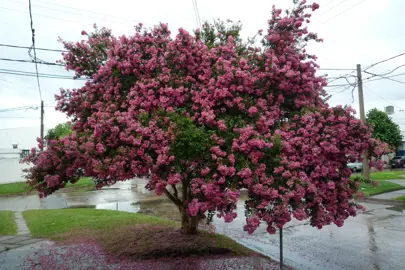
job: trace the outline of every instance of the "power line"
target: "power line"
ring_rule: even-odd
[[[349,0],[344,0],[342,1],[341,1],[335,5],[328,9],[322,12],[323,13],[319,15],[321,16],[325,14],[329,11],[333,9],[347,1]],[[328,3],[329,5],[332,1]],[[324,7],[327,6],[326,4]]]
[[[401,76],[405,75],[405,73],[399,73],[401,74],[397,74],[389,76],[384,76],[383,78],[379,78],[371,80],[366,81],[368,82],[375,81],[384,79],[388,79],[394,77]],[[372,76],[367,78],[364,80],[373,78],[376,76]]]
[[[325,24],[330,21],[339,16],[345,13],[350,10],[359,5],[365,1],[367,0],[363,0],[361,1],[347,9],[340,13],[339,13],[336,15],[321,23],[316,26],[318,27],[322,25]]]
[[[6,58],[0,58],[0,61],[8,61],[17,62],[28,63],[39,64],[53,66],[64,66],[66,65],[56,63],[42,62],[38,62],[31,60],[12,59]]]
[[[139,23],[137,21],[110,14],[105,13],[97,12],[87,9],[82,9],[69,6],[62,5],[44,1],[38,0],[37,0],[38,2],[43,3],[47,5],[51,5],[60,7],[73,10],[81,11],[87,13],[91,13],[99,16],[103,16],[112,17],[118,19],[122,21],[137,23]],[[143,24],[152,26],[155,24],[145,23]],[[107,19],[103,17],[103,21]],[[82,13],[77,15],[81,15],[82,17]],[[67,12],[65,11],[60,11],[63,12]]]
[[[365,71],[377,65],[388,61],[404,55],[405,55],[405,53],[401,53],[401,54],[396,55],[387,59],[385,59],[381,61],[375,63],[371,65],[364,70]]]
[[[73,77],[60,75],[54,74],[38,73],[38,75],[40,78],[59,79],[79,80],[89,80],[85,78],[80,78],[74,79]],[[14,75],[31,77],[35,77],[37,76],[36,73],[31,72],[26,72],[16,71],[14,72],[10,70],[0,69],[0,74]]]
[[[62,19],[60,18],[37,13],[36,15],[47,18],[63,21],[67,21],[72,22],[79,24],[83,24],[83,22],[78,21],[74,20],[66,19]],[[19,10],[7,8],[5,7],[0,7],[0,9],[3,9],[15,12],[23,13],[26,14],[27,12]],[[93,25],[90,23],[84,23],[84,24],[89,25]]]
[[[40,13],[36,13],[36,15],[41,17],[48,18],[61,21],[67,21],[76,23],[81,25],[85,24],[86,25],[93,25],[93,23],[86,22],[74,20],[70,19],[55,17]],[[26,14],[27,12],[15,9],[8,8],[4,7],[0,7],[0,9],[3,9],[15,12],[24,13]],[[124,25],[128,25],[127,23],[115,21],[113,20],[109,20],[105,18],[102,18],[103,21],[107,20],[113,23],[116,23]],[[134,23],[138,23],[137,21],[133,21],[128,19],[122,19],[121,17],[121,20],[124,20],[129,21]],[[154,26],[154,24],[146,23],[143,24],[146,25]],[[110,17],[113,15],[104,15]],[[82,18],[84,15],[85,14],[81,14]],[[45,8],[47,7],[42,7]]]
[[[30,49],[30,47],[24,46],[13,45],[5,44],[0,44],[0,47],[4,47],[17,48],[26,49]],[[36,48],[36,50],[45,51],[63,52],[67,52],[69,51],[63,50],[52,49],[40,48]]]
[[[41,119],[38,117],[6,117],[0,116],[0,119]]]
[[[388,72],[383,74],[379,74],[378,76],[384,76],[388,75],[392,73],[398,69],[405,66],[405,64],[401,65]],[[369,72],[365,71],[363,71],[367,73]]]
[[[381,78],[390,80],[398,83],[405,84],[405,82],[400,81],[387,77],[377,74],[372,73],[370,72],[364,71],[364,72],[369,74],[372,75],[374,76],[372,77],[377,77],[375,76],[381,77]]]
[[[365,86],[368,90],[376,95],[383,100],[384,100],[395,107],[396,107],[400,110],[404,110],[403,109],[394,104],[388,100],[381,96],[377,93],[372,90],[367,86]]]
[[[31,4],[31,0],[29,0],[29,9],[30,21],[30,25],[32,36],[32,46],[34,53],[34,57],[36,73],[38,89],[40,95],[40,99],[42,102],[42,95],[39,78],[37,61],[35,45],[35,30],[33,27],[32,9]]]
[[[198,7],[197,0],[194,0],[197,13],[199,23],[200,29],[201,27],[201,22],[200,15]]]
[[[198,19],[196,4],[197,3],[193,0],[192,0],[193,8],[196,20],[197,26],[197,27],[201,28],[200,23]]]
[[[367,83],[369,82],[381,80],[386,79],[390,80],[390,78],[397,77],[397,76],[401,76],[405,75],[405,73],[399,73],[401,74],[397,74],[389,76],[382,76],[382,78],[371,79],[377,76],[376,74],[367,78],[363,79],[363,83]],[[351,84],[343,84],[339,85],[328,85],[324,87],[333,87],[337,88],[347,86],[351,86]],[[332,90],[333,89],[328,89],[328,91]],[[358,84],[356,83],[355,83],[356,85]],[[370,72],[365,72],[368,73]]]
[[[327,7],[329,5],[336,0],[332,0],[330,1],[323,6],[323,8]]]
[[[16,107],[12,108],[0,109],[0,112],[7,112],[23,110],[31,110],[29,109],[35,110],[39,109],[40,106],[34,105],[30,105],[32,106],[28,106]]]
[[[353,71],[356,69],[350,68],[352,69],[338,68],[318,68],[318,70],[322,70],[326,71],[330,70],[328,71]]]

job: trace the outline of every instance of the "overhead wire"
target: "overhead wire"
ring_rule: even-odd
[[[405,55],[405,53],[401,53],[401,54],[396,55],[392,57],[385,59],[370,65],[371,66],[369,66],[364,70],[362,71],[365,71],[377,65],[388,61]]]
[[[30,49],[30,47],[24,46],[15,45],[5,44],[0,44],[0,47],[4,47],[17,48],[26,49]],[[37,51],[46,51],[63,52],[67,52],[69,51],[63,50],[52,49],[40,48],[36,48]]]
[[[46,62],[36,62],[32,60],[17,59],[1,58],[0,57],[0,61],[9,61],[16,62],[29,63],[45,65],[54,66],[66,66],[63,64],[54,63]]]
[[[332,0],[330,1],[321,7],[325,8],[326,7],[335,1],[336,0]]]
[[[353,71],[356,69],[350,68],[352,69],[340,68],[319,68],[316,70],[331,71]]]
[[[35,110],[39,109],[40,106],[38,105],[29,105],[31,106],[26,106],[16,107],[12,108],[0,109],[0,112],[8,112],[12,111],[27,110],[31,110],[29,109]]]
[[[36,76],[36,73],[32,72],[22,71],[18,70],[6,69],[0,69],[0,73],[2,74],[17,75],[33,77]],[[62,75],[58,74],[38,73],[39,77],[44,78],[51,78],[62,79],[81,80],[90,80],[87,78],[78,78],[76,79],[72,77],[74,76]]]
[[[390,80],[398,83],[405,84],[405,82],[400,81],[393,79],[392,78],[377,74],[371,73],[372,72],[363,71],[368,74],[373,75],[373,77],[380,77],[384,79]]]
[[[316,26],[318,27],[325,24],[330,21],[339,16],[349,11],[359,5],[365,1],[367,0],[363,0],[361,1],[347,9],[340,13],[339,13],[336,15],[321,23]]]
[[[201,28],[200,27],[200,23],[198,19],[196,4],[194,0],[191,0],[193,5],[193,8],[196,20],[197,27]]]
[[[347,1],[349,0],[344,0],[337,3],[337,4],[326,10],[322,10],[324,11],[319,15],[322,16],[331,10],[337,7]],[[328,3],[328,4],[322,7],[326,8],[325,7],[332,2],[334,1],[332,1]]]
[[[30,21],[30,25],[32,36],[32,46],[34,53],[34,57],[36,73],[38,89],[41,101],[43,100],[42,98],[42,94],[41,90],[39,77],[38,70],[37,59],[36,55],[35,42],[35,30],[33,27],[32,9],[31,4],[31,0],[29,0],[29,9]]]
[[[199,24],[200,29],[201,27],[201,20],[198,6],[197,1],[198,0],[194,0],[195,4],[195,6],[197,13]]]
[[[84,9],[68,6],[45,1],[37,0],[38,2],[43,3],[47,5],[51,5],[60,7],[73,10],[81,11],[86,13],[90,13],[101,16],[104,16],[103,20],[107,19],[104,17],[112,17],[122,21],[137,23],[139,23],[137,21],[129,19],[130,18],[124,18],[120,16],[117,16],[112,14],[97,12],[94,11],[89,9]],[[144,23],[144,25],[148,25],[152,26],[155,24],[148,23]]]
[[[396,105],[383,97],[374,91],[370,89],[370,87],[365,85],[365,89],[366,88],[371,92],[378,96],[380,98],[385,101],[391,105],[393,105],[393,106],[398,108],[399,110],[403,110],[402,108]]]
[[[41,17],[48,18],[56,20],[73,22],[79,24],[83,25],[84,24],[89,25],[93,25],[93,23],[87,22],[88,23],[81,21],[64,18],[50,16],[46,14],[38,13],[36,13],[36,15]],[[124,18],[119,19],[122,20],[121,22],[113,20],[104,17],[99,19],[103,21],[108,21],[112,23],[115,23],[124,25],[128,25],[128,21],[130,21],[134,23],[139,23],[139,22],[128,19],[122,19]],[[27,13],[27,12],[16,9],[9,8],[5,7],[0,7],[0,9],[3,9],[15,12],[23,13]],[[66,11],[49,8],[45,6],[41,6],[35,5],[41,8],[59,11],[63,13]],[[152,26],[155,24],[145,23],[143,24]],[[78,16],[82,16],[82,17],[86,14],[77,14]],[[17,2],[15,3],[24,4],[21,2]],[[106,15],[104,16],[111,17],[111,15],[110,15]],[[69,13],[73,13],[71,12],[66,12]],[[92,17],[96,19],[98,18]],[[123,21],[127,21],[126,23]]]
[[[40,117],[20,117],[8,116],[6,117],[0,116],[0,119],[40,119]]]

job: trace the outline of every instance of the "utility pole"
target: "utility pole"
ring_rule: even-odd
[[[40,135],[41,139],[44,139],[44,103],[42,99],[41,101],[41,120],[40,131]]]
[[[366,121],[364,106],[363,86],[362,81],[362,74],[361,65],[357,63],[357,70],[358,88],[359,100],[360,114],[360,118],[364,125]],[[371,180],[370,179],[370,172],[368,160],[368,152],[367,150],[364,154],[363,159],[363,166],[362,175],[365,181]]]

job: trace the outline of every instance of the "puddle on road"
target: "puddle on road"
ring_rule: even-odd
[[[137,213],[156,216],[173,220],[179,221],[179,213],[177,209],[171,201],[163,199],[158,200],[148,200],[132,202],[124,201],[119,201],[107,203],[96,204],[94,208],[99,209],[112,210],[129,212],[133,213]]]

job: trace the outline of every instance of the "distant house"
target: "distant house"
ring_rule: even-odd
[[[30,167],[26,164],[20,164],[20,159],[28,155],[30,149],[37,146],[37,142],[36,140],[39,135],[39,126],[33,127],[28,127],[4,129],[0,129],[0,183],[8,183],[12,182],[25,181],[23,177],[23,169]]]

